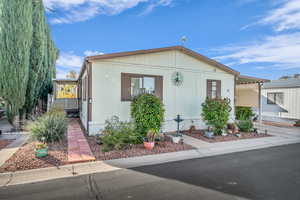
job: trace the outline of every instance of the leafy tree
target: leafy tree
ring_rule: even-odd
[[[144,136],[146,136],[147,132],[151,129],[158,131],[160,130],[162,123],[164,119],[164,112],[165,112],[163,104],[159,98],[151,94],[142,94],[136,97],[135,97],[131,104],[131,116],[134,120],[135,121],[138,132]]]
[[[230,104],[230,100],[228,99],[211,99],[207,98],[205,102],[202,105],[202,114],[201,114],[204,120],[206,121],[207,125],[212,126],[215,134],[220,134],[222,133],[222,129],[226,126],[229,119],[229,117],[231,109]]]
[[[77,77],[77,72],[74,70],[70,70],[66,77],[66,78],[71,79],[76,79]]]
[[[27,87],[29,71],[30,52],[30,48],[32,44],[32,36],[33,32],[32,19],[32,1],[16,0],[11,0],[7,1],[0,1],[0,73],[0,95],[7,103],[7,113],[10,120],[12,121],[14,117],[23,106],[25,102],[25,96]]]

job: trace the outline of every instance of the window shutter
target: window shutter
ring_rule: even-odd
[[[212,98],[212,80],[207,80],[207,98]]]
[[[121,73],[121,101],[127,101],[131,100],[131,90],[130,92],[131,87],[131,83],[130,76],[129,74]]]
[[[163,77],[161,76],[156,76],[155,79],[155,95],[161,99],[162,101],[163,99]]]
[[[217,92],[217,98],[220,99],[222,98],[221,93],[221,80],[217,80],[216,82]]]

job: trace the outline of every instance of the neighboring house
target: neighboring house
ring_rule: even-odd
[[[270,82],[263,85],[262,94],[262,104],[263,118],[269,120],[278,120],[278,118],[285,119],[283,118],[290,119],[300,119],[300,78],[296,76],[296,78],[291,78],[276,80]]]
[[[90,135],[99,133],[103,130],[106,120],[113,116],[117,116],[122,120],[130,120],[130,109],[131,99],[142,92],[152,93],[160,98],[165,106],[165,121],[163,127],[163,131],[176,131],[176,123],[173,119],[179,114],[185,119],[182,125],[182,129],[187,129],[193,123],[198,128],[204,128],[205,124],[201,119],[201,105],[207,97],[211,97],[230,98],[232,109],[230,118],[234,120],[234,108],[235,82],[240,73],[224,65],[181,46],[170,47],[136,51],[90,56],[86,58],[80,73],[78,82],[80,86],[79,93],[79,105],[81,122]]]

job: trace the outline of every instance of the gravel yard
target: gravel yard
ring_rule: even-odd
[[[49,144],[48,147],[49,147],[48,156],[41,158],[37,158],[35,155],[35,150],[34,152],[36,142],[30,142],[26,143],[10,158],[0,167],[0,173],[15,171],[26,170],[40,168],[50,167],[62,165],[67,163],[67,142],[66,140],[60,143]]]
[[[175,144],[170,141],[170,139],[168,139],[160,144],[156,144],[153,150],[146,150],[143,145],[143,144],[134,145],[131,147],[127,149],[123,150],[115,150],[107,152],[102,152],[102,150],[103,146],[96,143],[96,137],[90,136],[91,137],[87,137],[87,140],[93,153],[97,160],[108,160],[121,158],[125,158],[139,156],[156,154],[172,152],[180,151],[189,150],[193,149],[193,147],[189,145],[182,143],[184,144]]]
[[[272,136],[268,134],[258,134],[247,132],[240,132],[241,137],[236,137],[238,136],[231,134],[226,135],[228,136],[214,136],[214,138],[212,139],[210,139],[205,136],[204,135],[204,131],[202,130],[195,130],[197,131],[188,132],[190,131],[185,131],[184,134],[192,137],[198,139],[211,143],[220,142],[237,140],[255,138],[268,137]]]

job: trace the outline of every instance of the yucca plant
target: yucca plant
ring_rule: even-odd
[[[67,130],[67,121],[65,112],[62,110],[57,109],[53,109],[39,118],[34,122],[31,124],[29,128],[31,136],[39,141],[45,140],[43,141],[47,142],[56,142],[60,141],[64,138],[66,130]]]

